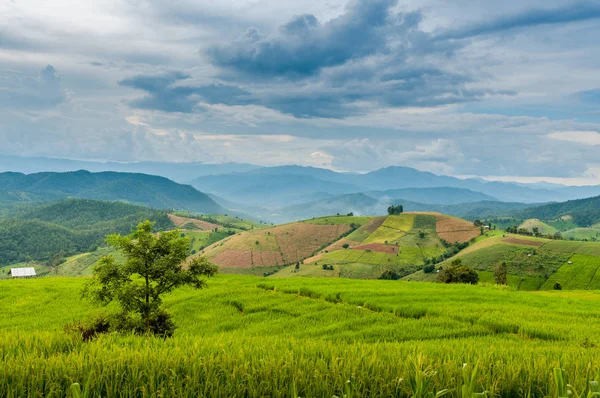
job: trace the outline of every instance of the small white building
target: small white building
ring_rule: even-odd
[[[19,277],[24,278],[37,276],[34,268],[32,267],[26,267],[24,268],[11,268],[10,272],[12,277],[15,278]]]

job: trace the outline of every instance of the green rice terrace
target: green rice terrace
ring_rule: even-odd
[[[219,267],[220,275],[208,279],[205,290],[184,287],[164,296],[164,306],[176,326],[172,338],[110,330],[88,339],[72,325],[107,316],[118,308],[114,302],[103,308],[81,298],[94,266],[108,254],[121,263],[126,257],[117,249],[103,245],[91,252],[72,255],[55,267],[29,262],[11,266],[34,266],[41,277],[33,279],[7,279],[9,266],[1,268],[0,293],[0,396],[93,397],[109,396],[162,397],[234,396],[255,397],[495,397],[592,397],[600,377],[600,338],[597,331],[600,326],[600,243],[540,238],[485,229],[468,221],[437,213],[410,213],[376,217],[330,216],[270,227],[233,218],[199,217],[181,213],[168,215],[171,223],[180,230],[172,236],[185,239],[181,255],[193,260],[204,256]],[[436,283],[439,272],[456,260],[479,274],[478,285]],[[496,285],[494,273],[500,263],[506,265],[508,285]]]
[[[520,292],[507,287],[433,284],[396,281],[372,281],[325,278],[296,278],[273,280],[249,276],[223,275],[210,279],[205,290],[180,289],[167,297],[165,303],[179,327],[171,339],[108,333],[88,342],[63,331],[64,325],[97,310],[79,296],[87,278],[67,278],[63,277],[0,281],[0,354],[0,397],[44,396],[71,396],[71,385],[78,383],[83,396],[195,397],[199,396],[298,397],[371,396],[426,397],[425,393],[450,389],[449,396],[460,397],[486,392],[488,396],[560,397],[554,368],[564,369],[571,385],[581,394],[598,375],[600,311],[600,295],[596,292]],[[415,393],[417,379],[425,382],[421,396]]]

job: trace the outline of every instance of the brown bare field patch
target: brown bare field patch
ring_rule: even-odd
[[[531,240],[521,239],[510,237],[502,239],[504,240],[502,241],[510,244],[523,245],[537,247],[541,246],[544,242]]]
[[[258,267],[263,267],[283,265],[283,260],[280,252],[269,252],[253,251],[252,256],[253,266]]]
[[[436,232],[439,238],[443,239],[450,243],[459,242],[466,242],[480,235],[480,229],[472,224],[471,222],[461,219],[439,214],[436,214]]]
[[[370,250],[376,252],[393,254],[397,254],[398,252],[398,247],[390,245],[386,245],[381,243],[371,243],[369,244],[362,245],[355,247],[354,248],[354,249],[359,250]]]
[[[222,226],[212,223],[196,219],[178,216],[172,214],[168,214],[168,216],[175,225],[178,228],[190,223],[194,224],[197,227],[202,230],[212,230],[216,228],[222,228]]]
[[[252,265],[252,254],[251,250],[228,250],[222,252],[218,254],[213,258],[211,260],[213,263],[221,267],[230,268],[250,268]]]
[[[295,263],[306,258],[322,247],[334,241],[350,230],[350,226],[345,224],[331,225],[300,223],[294,223],[256,231],[250,231],[237,234],[214,244],[207,248],[203,254],[217,265],[229,268],[268,267]],[[333,243],[340,246],[334,250],[341,249],[343,244],[340,240]]]
[[[346,237],[336,241],[325,248],[315,255],[304,260],[305,264],[310,264],[319,261],[324,254],[326,253],[344,249],[344,244],[348,244],[351,249],[357,244],[357,242],[350,240]]]
[[[322,225],[314,224],[301,223],[297,224],[289,224],[271,230],[275,235],[276,240],[281,251],[284,262],[288,264],[299,261],[311,255],[320,248],[335,240],[341,235],[349,231],[351,227],[345,224],[331,225]]]

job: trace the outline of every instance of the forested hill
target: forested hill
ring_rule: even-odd
[[[0,201],[4,203],[13,203],[75,198],[100,200],[121,201],[163,209],[176,209],[208,214],[223,213],[224,209],[205,194],[188,185],[178,184],[166,178],[143,174],[108,172],[93,173],[86,171],[61,173],[46,172],[26,175],[21,173],[0,173]]]
[[[42,261],[49,265],[56,265],[63,257],[92,250],[103,243],[105,236],[112,233],[128,234],[139,222],[148,219],[156,223],[155,227],[156,231],[170,229],[175,227],[165,211],[116,202],[105,202],[90,200],[71,199],[52,204],[29,207],[10,218],[0,219],[0,265],[11,264],[31,260]]]
[[[529,208],[518,213],[518,216],[525,219],[534,218],[545,220],[549,220],[556,219],[563,216],[571,216],[576,224],[582,227],[590,226],[600,222],[600,196],[590,198],[574,200],[558,203],[553,203],[537,207]]]

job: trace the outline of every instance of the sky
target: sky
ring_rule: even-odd
[[[54,0],[50,1],[0,0],[0,154],[111,161],[242,162],[264,165],[298,164],[359,173],[398,164],[440,174],[526,182],[547,181],[571,184],[600,184],[600,2],[563,0],[348,0],[194,0],[165,1],[147,0]]]

